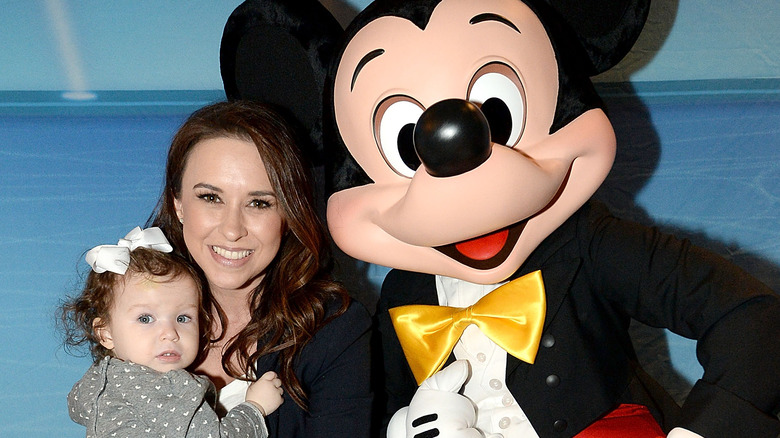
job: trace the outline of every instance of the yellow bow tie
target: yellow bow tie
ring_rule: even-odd
[[[393,308],[389,310],[392,321],[405,355],[418,384],[438,371],[448,358],[467,326],[474,324],[495,343],[515,357],[528,363],[533,363],[539,346],[546,309],[546,303],[541,271],[535,271],[498,288],[467,308],[457,308],[445,306],[410,305]]]

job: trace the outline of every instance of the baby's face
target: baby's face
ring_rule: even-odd
[[[184,368],[191,364],[197,356],[199,349],[198,311],[199,299],[197,287],[192,279],[184,276],[174,279],[128,273],[125,283],[115,293],[114,302],[109,314],[111,320],[105,327],[96,331],[102,340],[101,345],[113,351],[115,356],[123,360],[146,366],[161,372]]]

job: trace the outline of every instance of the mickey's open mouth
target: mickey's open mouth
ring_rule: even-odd
[[[472,239],[433,248],[444,254],[460,263],[475,269],[486,270],[494,268],[502,264],[510,254],[521,234],[527,222],[524,220],[508,227]]]

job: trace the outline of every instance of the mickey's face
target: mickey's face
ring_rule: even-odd
[[[334,110],[339,131],[350,152],[374,183],[338,192],[328,202],[328,223],[335,241],[347,254],[373,263],[408,270],[450,276],[478,283],[500,282],[515,272],[542,240],[557,228],[592,195],[606,176],[614,158],[615,140],[611,126],[601,110],[589,110],[550,135],[558,93],[558,69],[555,53],[543,25],[531,9],[518,0],[443,0],[434,10],[424,30],[401,17],[385,16],[368,23],[350,40],[339,63],[334,84]]]

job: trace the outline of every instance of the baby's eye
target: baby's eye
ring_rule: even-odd
[[[150,315],[140,315],[137,320],[142,324],[150,324],[155,319]]]
[[[177,323],[186,323],[192,320],[192,319],[190,316],[186,315],[179,315],[177,318]]]

